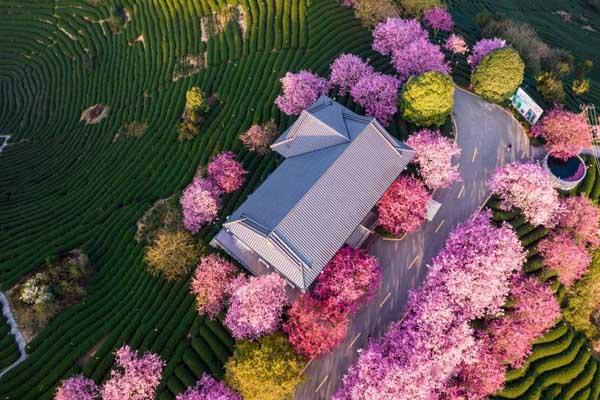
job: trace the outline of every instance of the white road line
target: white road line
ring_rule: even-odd
[[[459,199],[461,198],[465,188],[465,187],[464,183],[461,188],[457,197]]]
[[[328,379],[328,374],[322,381],[319,385],[315,390],[315,393],[317,393],[325,383]]]
[[[411,263],[408,267],[409,271],[412,268],[419,258],[419,256],[415,256],[415,257]]]
[[[358,333],[355,337],[351,342],[348,347],[348,349],[352,348],[352,347],[361,335],[361,333]]]
[[[441,228],[445,222],[445,218],[444,220],[442,220],[440,224],[437,227],[434,232],[437,233]]]
[[[313,359],[310,359],[302,370],[300,371],[299,376],[301,376],[310,365],[312,363]]]
[[[472,162],[474,162],[478,153],[478,149],[477,146],[474,150],[472,158]]]
[[[388,292],[388,293],[381,303],[379,304],[379,308],[382,308],[383,306],[391,296],[391,292]]]

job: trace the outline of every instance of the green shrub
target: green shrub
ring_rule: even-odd
[[[571,90],[572,88],[573,93],[579,96],[581,96],[589,92],[591,85],[590,80],[586,78],[582,79],[575,79],[572,83]]]
[[[432,8],[436,7],[440,7],[444,6],[443,0],[399,0],[399,2],[404,14],[411,17],[418,17],[424,12]]]
[[[409,79],[402,92],[400,105],[403,118],[420,126],[443,125],[451,111],[453,106],[454,94],[454,85],[450,76],[435,71],[431,71]]]
[[[472,74],[471,79],[472,88],[474,92],[489,101],[497,103],[501,103],[508,99],[516,90],[523,81],[524,71],[524,63],[519,55],[514,49],[508,48],[503,48],[494,51],[487,55],[478,65]]]
[[[536,87],[537,91],[541,94],[545,101],[552,103],[561,103],[565,101],[566,94],[563,83],[559,76],[552,72],[544,72],[536,76]]]

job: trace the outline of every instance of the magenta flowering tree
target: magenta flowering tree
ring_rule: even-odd
[[[418,165],[419,172],[426,186],[432,190],[446,188],[456,181],[460,179],[458,165],[452,165],[452,158],[460,155],[461,150],[455,142],[448,138],[442,136],[440,132],[427,129],[421,129],[410,136],[406,143],[417,152],[413,161]]]
[[[342,96],[349,92],[353,87],[357,85],[360,80],[367,76],[371,76],[374,71],[372,67],[367,64],[362,58],[352,54],[342,54],[333,62],[330,68],[331,72],[329,80],[330,85],[338,88],[338,93]]]
[[[400,176],[387,190],[377,204],[378,212],[378,224],[387,232],[393,235],[399,236],[405,233],[409,233],[414,232],[425,221],[425,217],[427,204],[431,199],[431,195],[427,190],[423,182],[415,178],[407,176]]]
[[[432,29],[436,32],[440,31],[449,32],[453,29],[453,21],[452,16],[449,11],[445,8],[441,7],[435,7],[426,11],[423,15],[422,20],[424,25]]]
[[[387,126],[393,116],[397,111],[397,99],[400,82],[395,78],[391,76],[378,73],[374,73],[364,76],[351,90],[350,93],[354,101],[365,109],[367,114],[376,118],[382,125]]]
[[[586,249],[583,243],[576,243],[572,234],[565,232],[559,232],[550,235],[540,241],[538,245],[539,254],[543,257],[543,265],[557,273],[559,281],[563,284],[568,287],[574,283],[586,273],[591,263],[591,258]]]
[[[591,148],[592,142],[592,131],[587,119],[586,113],[573,113],[560,108],[556,108],[547,112],[537,124],[532,127],[531,134],[535,137],[543,137],[546,142],[545,147],[552,156],[565,160],[578,154],[584,149]]]
[[[254,340],[264,335],[274,333],[278,329],[282,319],[283,308],[289,303],[285,289],[286,283],[276,272],[267,275],[252,277],[245,283],[238,286],[231,294],[230,305],[225,318],[225,324],[236,339]]]
[[[600,246],[600,210],[588,197],[583,194],[579,196],[571,196],[567,197],[562,200],[562,212],[559,218],[559,225],[561,230],[569,232],[574,237],[576,244],[584,244],[591,247],[596,247]]]
[[[454,54],[465,54],[469,52],[469,47],[465,39],[460,35],[452,33],[446,40],[443,47]]]
[[[248,150],[256,152],[262,155],[267,154],[270,150],[270,146],[271,144],[278,134],[277,127],[273,121],[269,121],[261,125],[254,124],[245,132],[240,135],[240,140]]]
[[[184,227],[195,234],[206,224],[215,220],[221,207],[221,197],[222,191],[217,184],[210,180],[200,177],[196,177],[184,190],[180,202],[182,207]]]
[[[202,257],[195,271],[191,284],[191,292],[194,296],[196,300],[197,309],[200,314],[207,314],[209,318],[214,319],[223,307],[227,296],[227,289],[237,274],[238,270],[232,263],[217,255],[210,255]]]
[[[112,369],[110,379],[105,382],[101,391],[103,400],[146,400],[155,397],[156,393],[161,377],[164,363],[158,355],[153,353],[147,352],[141,355],[132,349],[127,344],[116,351],[116,367]]]
[[[501,48],[504,48],[506,45],[506,41],[498,38],[493,38],[491,39],[481,39],[473,46],[471,55],[468,59],[468,63],[474,68],[480,63],[483,58],[494,50]]]
[[[427,40],[429,35],[421,26],[419,22],[415,19],[388,18],[387,21],[378,24],[372,32],[373,38],[372,49],[384,55],[391,55],[395,49],[400,49],[405,47],[412,42],[422,39]]]
[[[445,59],[444,55],[439,46],[432,43],[426,39],[418,39],[409,43],[404,47],[395,49],[392,53],[392,63],[398,74],[399,79],[404,82],[412,76],[416,76],[429,71],[436,71],[446,74],[450,74],[450,68]]]
[[[223,192],[230,193],[240,188],[243,184],[245,180],[244,176],[247,172],[235,158],[235,153],[227,151],[219,154],[207,165],[207,172],[208,178],[212,180]]]
[[[305,70],[295,73],[287,72],[285,76],[281,79],[283,93],[276,98],[275,103],[282,112],[288,115],[297,115],[307,108],[321,95],[326,94],[329,90],[329,84],[327,80],[322,78],[317,75]]]
[[[314,295],[318,298],[327,300],[330,305],[344,312],[354,312],[364,305],[376,292],[381,282],[382,275],[378,260],[365,251],[346,246],[339,250],[326,266],[318,277],[314,290]]]
[[[95,400],[99,399],[99,389],[95,382],[92,379],[86,378],[81,375],[76,375],[61,382],[55,393],[54,400]]]
[[[216,380],[208,374],[204,373],[201,378],[194,387],[189,388],[184,392],[177,395],[175,400],[243,400],[240,395],[229,388],[223,383]]]
[[[528,222],[534,225],[541,225],[552,227],[560,210],[560,205],[558,194],[553,187],[553,177],[538,164],[513,162],[497,169],[489,181],[488,185],[493,194],[497,195],[501,201],[501,207],[506,210],[517,208],[521,210]]]

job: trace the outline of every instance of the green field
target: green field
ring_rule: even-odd
[[[15,362],[19,357],[19,353],[17,345],[14,336],[10,332],[10,327],[8,324],[6,319],[2,313],[0,313],[0,372]]]

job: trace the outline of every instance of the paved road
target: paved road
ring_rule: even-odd
[[[381,335],[390,322],[402,319],[409,289],[419,286],[426,273],[426,265],[441,249],[450,231],[458,224],[464,221],[482,205],[489,195],[485,185],[489,177],[497,167],[514,160],[533,158],[532,149],[519,124],[501,108],[490,104],[465,91],[457,89],[453,114],[456,126],[458,143],[461,147],[460,170],[463,182],[455,183],[452,187],[436,192],[433,198],[443,204],[433,221],[424,225],[420,231],[409,235],[400,241],[387,241],[379,239],[371,245],[370,252],[379,258],[384,268],[384,277],[382,287],[373,302],[352,320],[347,340],[333,352],[310,363],[305,373],[307,380],[296,392],[296,400],[330,399],[347,369],[356,358],[358,349],[366,346],[368,337]],[[513,145],[509,151],[508,144]]]

